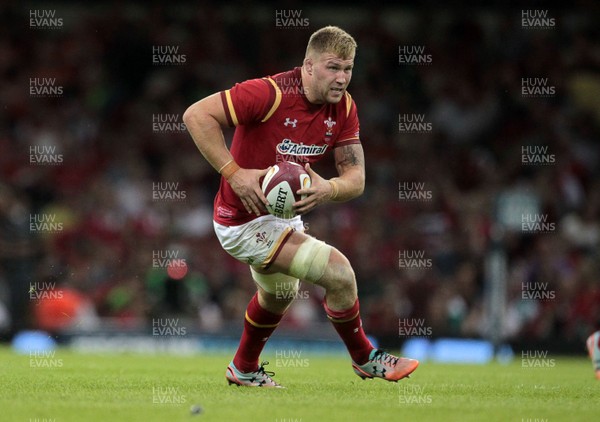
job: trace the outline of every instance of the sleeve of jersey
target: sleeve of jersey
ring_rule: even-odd
[[[236,126],[264,120],[275,102],[275,90],[272,84],[266,79],[254,79],[236,84],[230,89],[220,92],[221,98],[229,126]]]
[[[333,148],[354,144],[360,144],[360,136],[359,134],[360,130],[356,104],[348,94],[346,94],[347,110],[347,117],[343,128]]]

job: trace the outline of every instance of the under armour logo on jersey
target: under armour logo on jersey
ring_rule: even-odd
[[[292,120],[291,121],[289,117],[286,117],[286,121],[284,122],[284,126],[292,125],[293,128],[296,128],[297,123],[297,119]]]
[[[336,124],[336,121],[333,121],[329,116],[327,120],[324,120],[324,123],[327,127],[326,136],[332,136],[333,132],[333,126],[337,125]]]

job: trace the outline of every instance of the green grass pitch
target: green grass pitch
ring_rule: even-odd
[[[275,422],[344,421],[513,421],[522,422],[545,421],[597,421],[600,408],[600,382],[594,379],[590,361],[583,358],[556,358],[551,367],[532,368],[522,367],[520,358],[508,365],[446,365],[424,362],[410,379],[392,383],[376,380],[362,380],[353,374],[348,358],[338,357],[307,356],[299,362],[288,363],[267,354],[263,357],[272,363],[266,368],[276,372],[276,378],[286,389],[245,388],[227,385],[224,376],[225,368],[231,358],[229,354],[182,357],[162,355],[146,356],[128,354],[110,355],[82,355],[63,350],[44,358],[32,358],[28,355],[16,355],[6,348],[0,348],[0,420],[32,422],[105,421],[268,421]],[[196,404],[202,407],[202,413],[191,414],[190,407]]]

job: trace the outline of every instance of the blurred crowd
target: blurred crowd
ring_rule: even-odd
[[[486,336],[490,329],[485,282],[492,278],[485,267],[494,246],[505,255],[507,294],[502,330],[506,339],[579,340],[600,328],[600,40],[598,25],[586,11],[549,11],[556,23],[550,28],[523,28],[519,12],[490,9],[469,13],[421,9],[348,9],[337,18],[332,10],[304,7],[301,12],[311,25],[279,28],[275,23],[275,7],[213,6],[201,2],[165,7],[114,3],[108,7],[64,4],[53,9],[64,20],[60,28],[30,28],[29,9],[17,5],[0,9],[0,92],[0,332],[38,326],[48,329],[100,327],[104,317],[121,327],[145,326],[155,317],[187,317],[197,329],[216,332],[240,323],[254,288],[248,269],[222,251],[212,230],[212,201],[220,180],[180,125],[152,125],[167,118],[178,122],[189,104],[243,80],[277,73],[301,64],[309,34],[325,24],[336,24],[353,34],[359,45],[350,91],[358,107],[367,166],[367,186],[362,198],[346,203],[323,206],[304,218],[309,233],[338,247],[351,260],[357,276],[364,324],[369,334],[398,339],[399,324],[423,324],[432,336]],[[283,324],[300,329],[324,319],[321,290],[303,283],[300,296]],[[529,232],[505,217],[524,203],[549,223],[541,232]],[[430,63],[399,63],[400,46],[421,46]],[[31,95],[32,78],[55,78],[54,86],[63,87],[57,95]],[[177,46],[178,64],[153,63],[153,46]],[[546,95],[524,96],[523,78],[545,78]],[[428,125],[414,133],[401,130],[399,119],[421,116]],[[524,146],[542,146],[535,155],[547,162],[524,163]],[[314,168],[325,177],[335,175],[331,156]],[[423,197],[408,201],[401,193],[410,183]],[[405,266],[398,257],[421,256],[421,263]]]

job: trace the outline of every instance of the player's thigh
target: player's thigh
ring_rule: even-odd
[[[299,279],[280,272],[275,272],[272,270],[265,270],[251,266],[250,268],[253,279],[262,292],[272,295],[275,299],[280,300],[293,299],[299,288]]]
[[[234,226],[224,226],[214,222],[215,232],[224,250],[238,260],[252,266],[258,270],[268,270],[272,263],[280,252],[282,247],[293,232],[303,230],[303,224],[300,217],[288,220],[282,220],[270,215],[264,215],[245,224]],[[273,271],[260,271],[264,272],[275,272]]]

